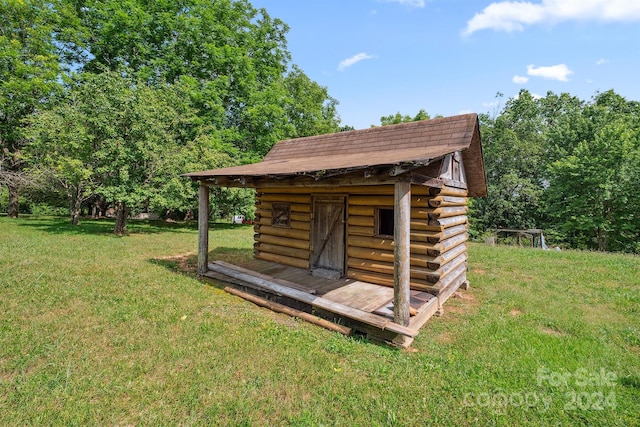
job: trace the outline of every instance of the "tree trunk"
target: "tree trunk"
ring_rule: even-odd
[[[19,190],[16,185],[8,184],[7,186],[9,194],[8,216],[12,218],[17,218],[19,213]]]
[[[597,240],[598,250],[601,251],[605,251],[605,253],[608,249],[608,241],[609,235],[608,231],[598,228],[596,231],[597,236]]]
[[[70,219],[72,225],[79,225],[79,216],[80,218],[82,200],[78,193],[70,198]]]
[[[124,202],[116,202],[115,207],[116,205],[116,220],[114,230],[114,234],[121,236],[125,234],[126,232],[127,218],[129,210]]]

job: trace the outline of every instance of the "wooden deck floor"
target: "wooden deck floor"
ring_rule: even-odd
[[[254,260],[240,266],[248,269],[299,285],[299,289],[344,305],[368,312],[372,312],[392,302],[393,298],[393,288],[343,278],[335,280],[313,277],[308,270],[291,267],[260,260]]]
[[[402,328],[416,332],[439,309],[438,298],[428,293],[412,290],[410,303],[412,314],[408,328],[393,323],[393,288],[345,278],[335,280],[313,277],[308,270],[296,268],[261,260],[253,260],[236,267],[241,274],[246,274],[245,279],[255,275],[256,280],[265,280],[280,289],[292,289],[286,295],[302,302],[311,302],[321,300],[327,302],[320,305],[335,313],[346,314],[352,320],[356,320],[356,331],[359,319],[365,322],[367,327],[362,330],[375,338],[375,332],[371,334],[371,326],[384,330],[391,325],[402,332]],[[234,267],[226,263],[215,262],[210,264],[211,271],[204,275],[219,280],[224,280],[225,274],[229,274],[229,269],[220,276],[221,268]],[[268,294],[270,289],[259,289]],[[236,277],[231,283],[239,284]],[[332,310],[332,306],[339,309]]]

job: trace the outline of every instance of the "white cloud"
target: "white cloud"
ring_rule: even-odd
[[[411,7],[417,7],[421,8],[425,7],[425,0],[384,0],[382,1],[389,2],[393,2],[397,3]]]
[[[602,65],[608,62],[608,60],[604,58],[600,58],[596,63],[596,65]]]
[[[640,2],[636,0],[543,0],[538,3],[527,1],[501,1],[492,3],[467,22],[467,26],[463,34],[468,35],[480,30],[489,29],[508,32],[517,31],[523,31],[525,26],[543,23],[554,23],[573,20],[587,21],[591,20],[598,21],[640,21]]]
[[[541,77],[546,79],[564,81],[569,81],[568,76],[574,72],[568,68],[566,64],[557,64],[559,65],[547,66],[536,67],[533,65],[527,65],[527,74],[530,76]]]
[[[515,75],[512,79],[513,82],[517,84],[524,84],[528,82],[529,78],[525,76]]]
[[[344,60],[340,62],[339,66],[338,67],[338,71],[343,71],[348,68],[361,61],[374,58],[375,57],[366,53],[362,52]]]

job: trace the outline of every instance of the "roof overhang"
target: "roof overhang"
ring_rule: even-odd
[[[462,152],[470,196],[486,196],[486,184],[478,119],[476,113],[459,116],[325,135],[281,141],[258,163],[191,173],[183,175],[211,186],[244,187],[275,186],[374,185],[404,181],[441,187],[442,181],[434,178],[437,174],[424,174],[424,170],[448,154],[458,151]]]

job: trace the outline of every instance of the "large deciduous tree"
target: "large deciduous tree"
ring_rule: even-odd
[[[290,137],[335,131],[339,127],[334,101],[324,89],[308,79],[303,72],[291,65],[285,37],[288,27],[281,20],[272,18],[264,9],[258,10],[246,0],[189,0],[178,2],[171,1],[115,0],[100,1],[88,0],[80,12],[84,23],[89,30],[86,45],[91,55],[83,70],[98,72],[105,67],[114,71],[125,65],[140,79],[151,84],[189,84],[192,104],[203,119],[223,142],[233,144],[248,161],[257,160],[267,152],[276,141]]]
[[[557,153],[549,168],[549,187],[545,193],[546,211],[552,227],[556,228],[567,242],[575,247],[590,249],[638,252],[640,247],[637,242],[640,238],[640,204],[638,195],[640,191],[640,103],[628,101],[611,90],[597,95],[592,102],[584,107],[579,114],[572,114],[569,121],[559,121],[550,143]]]
[[[78,225],[82,203],[94,194],[97,182],[94,172],[96,165],[94,155],[98,147],[94,144],[94,140],[87,126],[91,113],[86,107],[87,97],[93,95],[84,91],[82,86],[76,83],[65,96],[52,109],[32,115],[29,119],[29,125],[25,133],[31,139],[24,152],[28,165],[27,172],[43,187],[62,191],[66,196],[68,202],[71,224]]]
[[[337,111],[337,101],[328,94],[327,88],[319,85],[313,81],[297,66],[293,66],[284,79],[284,83],[288,97],[285,104],[285,116],[292,128],[292,133],[287,137],[303,137],[334,132],[338,130],[339,122]]]
[[[116,207],[116,222],[114,233],[121,235],[126,232],[127,218],[130,208],[157,203],[163,194],[172,192],[165,187],[173,185],[175,175],[179,174],[182,166],[198,156],[196,143],[188,131],[195,116],[186,104],[179,102],[180,96],[172,86],[152,87],[125,72],[106,71],[99,74],[85,73],[71,85],[68,96],[51,111],[33,117],[30,129],[33,141],[27,152],[33,168],[55,178],[66,191],[69,199],[72,222],[76,223],[81,201],[93,194],[99,194]]]
[[[543,124],[540,113],[540,102],[527,91],[522,89],[518,97],[508,100],[502,112],[496,118],[485,114],[480,116],[485,168],[487,179],[488,197],[474,200],[472,206],[472,215],[475,228],[482,230],[497,228],[528,228],[536,226],[539,219],[538,207],[543,188],[543,178],[546,164],[544,154]]]
[[[177,148],[175,133],[171,131],[171,126],[179,120],[174,107],[171,103],[172,97],[166,95],[162,87],[158,88],[151,87],[133,77],[116,72],[105,72],[97,75],[86,74],[83,83],[83,90],[86,95],[85,104],[88,114],[86,125],[95,149],[94,157],[96,178],[99,182],[96,192],[115,205],[116,211],[116,221],[114,233],[120,235],[126,232],[127,217],[131,207],[138,206],[149,201],[163,184],[163,178],[176,172],[167,169],[166,164],[175,154]]]
[[[63,41],[56,42],[58,13],[57,3],[41,0],[5,0],[0,3],[0,185],[5,185],[9,193],[8,215],[12,217],[18,216],[19,189],[24,182],[23,168],[24,164],[22,152],[26,139],[23,133],[25,118],[37,111],[46,107],[53,94],[59,90],[60,62],[59,51]]]
[[[187,0],[178,2],[163,0],[152,2],[144,0],[54,0],[60,3],[37,3],[36,10],[56,13],[58,21],[70,25],[42,27],[44,35],[55,41],[51,47],[53,65],[76,71],[80,77],[66,88],[71,93],[57,99],[58,103],[50,113],[33,107],[27,111],[37,113],[30,121],[33,146],[29,154],[41,177],[44,171],[65,190],[69,199],[73,218],[82,199],[92,193],[99,194],[117,203],[124,214],[129,207],[189,211],[194,205],[193,184],[179,176],[183,172],[259,160],[279,139],[336,131],[339,123],[335,100],[328,95],[327,90],[311,80],[291,62],[285,36],[288,29],[284,23],[255,8],[246,0]],[[41,101],[46,98],[41,94],[33,98]],[[154,149],[146,149],[143,140]]]

